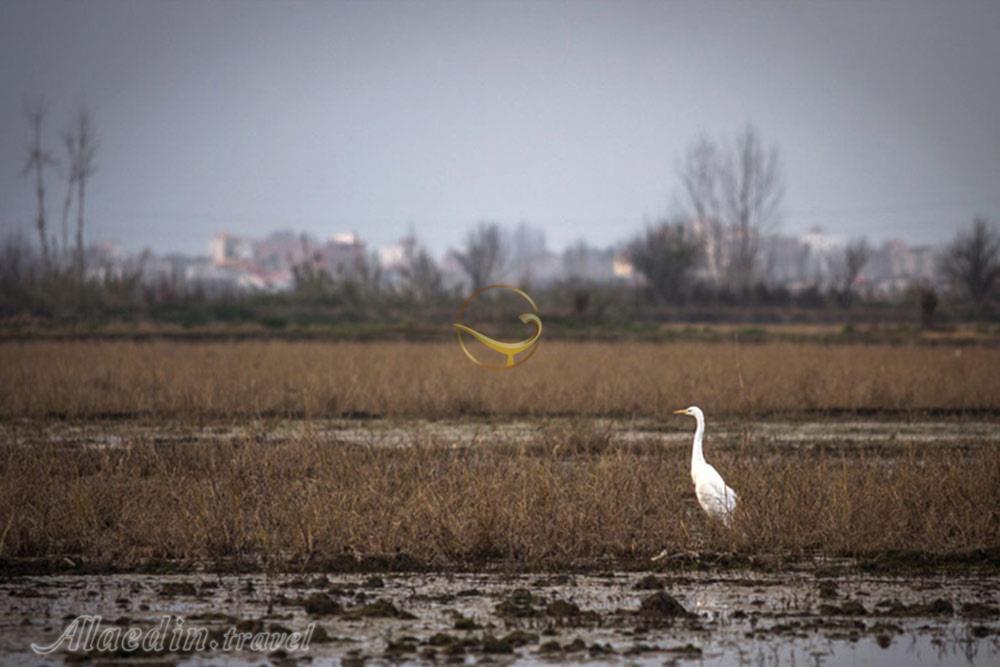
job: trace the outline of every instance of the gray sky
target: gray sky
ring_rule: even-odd
[[[325,235],[353,229],[378,246],[392,242],[412,227],[437,251],[459,243],[469,225],[486,218],[513,224],[525,219],[544,228],[555,249],[579,237],[601,245],[626,238],[648,220],[668,213],[677,188],[676,161],[697,133],[732,134],[750,120],[782,150],[788,186],[782,229],[792,233],[819,224],[838,234],[932,242],[946,239],[978,213],[1000,220],[1000,2],[677,3],[585,2],[309,2],[0,2],[0,225],[31,231],[32,185],[19,175],[27,133],[21,113],[23,96],[43,91],[54,105],[50,125],[53,149],[75,105],[84,100],[95,109],[102,137],[99,167],[89,193],[89,240],[115,240],[131,248],[204,252],[209,237],[220,230],[259,235],[281,227]],[[63,185],[52,178],[49,206],[57,219]]]

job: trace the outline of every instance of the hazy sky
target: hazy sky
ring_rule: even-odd
[[[516,2],[15,2],[0,0],[0,225],[31,231],[32,183],[20,176],[27,133],[21,110],[24,96],[44,92],[53,104],[50,126],[53,149],[75,105],[84,100],[95,109],[103,142],[89,196],[89,239],[118,241],[129,247],[204,252],[210,235],[222,230],[259,235],[283,227],[325,235],[353,229],[378,246],[392,242],[412,227],[437,251],[459,243],[466,229],[480,219],[538,224],[556,249],[579,237],[601,245],[625,238],[648,220],[667,214],[677,189],[676,164],[686,145],[701,132],[732,134],[749,120],[781,148],[788,185],[782,229],[793,233],[818,224],[837,234],[931,242],[946,239],[978,213],[1000,219],[1000,2],[731,2]],[[53,175],[49,205],[56,223],[63,187]]]

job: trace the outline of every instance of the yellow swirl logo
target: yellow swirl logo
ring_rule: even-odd
[[[465,355],[472,361],[478,365],[491,370],[506,370],[524,363],[533,355],[537,348],[542,331],[542,323],[538,314],[538,307],[529,295],[515,287],[503,284],[495,284],[478,289],[464,301],[457,313],[454,326],[459,344]],[[465,318],[468,307],[486,292],[492,290],[506,290],[519,296],[530,305],[532,312],[521,313],[518,317],[523,324],[533,324],[535,328],[534,334],[528,338],[517,342],[507,342],[496,340],[462,323]],[[466,346],[465,336],[469,336],[488,348],[504,356],[506,359],[504,364],[493,364],[484,362],[477,358]],[[523,356],[516,359],[517,355]]]

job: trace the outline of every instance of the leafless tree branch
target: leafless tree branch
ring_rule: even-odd
[[[43,96],[39,96],[25,102],[24,107],[24,113],[30,127],[31,137],[27,150],[25,165],[22,173],[26,176],[34,173],[37,206],[36,219],[36,224],[42,255],[43,268],[47,271],[50,267],[51,257],[47,228],[45,205],[45,188],[44,175],[47,167],[55,165],[55,161],[50,152],[44,149],[42,140],[44,121],[48,111],[48,104]]]

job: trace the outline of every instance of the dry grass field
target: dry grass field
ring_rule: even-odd
[[[489,372],[471,365],[453,343],[334,343],[277,341],[220,343],[146,342],[9,342],[0,345],[0,417],[123,417],[140,415],[176,418],[270,415],[298,417],[337,416],[418,417],[596,415],[661,417],[676,408],[698,403],[711,415],[847,411],[872,412],[967,411],[994,412],[1000,409],[1000,347],[826,345],[786,343],[747,345],[696,343],[544,343],[534,358],[513,372]]]
[[[997,563],[1000,547],[1000,449],[991,424],[1000,406],[1000,349],[993,347],[828,346],[809,344],[622,344],[546,343],[533,360],[510,373],[477,369],[449,344],[273,342],[209,343],[151,342],[9,342],[0,348],[0,557],[7,566],[35,558],[130,570],[156,562],[270,569],[376,567],[394,563],[449,568],[501,563],[520,569],[647,566],[657,552],[728,554],[740,562],[818,556],[875,558],[899,552]],[[669,416],[670,410],[697,403],[709,414],[708,456],[740,494],[740,509],[731,530],[707,519],[695,503],[689,475],[690,420]],[[948,419],[946,424],[881,441],[839,443],[818,435],[782,443],[740,425],[775,424],[777,418],[821,426],[832,414],[853,414],[860,433],[884,410],[899,419]],[[522,423],[519,438],[422,436],[414,425],[430,419],[476,424]],[[314,426],[333,417],[344,418],[365,437],[349,439]],[[934,433],[959,432],[974,413],[979,437],[936,442]],[[202,440],[197,436],[222,425],[250,424],[223,439]],[[403,435],[384,447],[379,424],[390,420]],[[625,430],[615,436],[596,416],[612,417]]]
[[[664,445],[654,434],[627,444],[611,444],[602,430],[563,426],[517,445],[462,447],[416,441],[405,447],[376,447],[331,441],[308,433],[277,443],[253,436],[207,445],[165,444],[139,439],[118,447],[10,446],[0,449],[0,552],[5,558],[66,557],[92,565],[131,569],[155,560],[285,570],[290,567],[323,570],[349,569],[364,562],[435,568],[479,567],[492,562],[529,570],[568,567],[645,567],[656,552],[730,554],[738,559],[791,560],[820,555],[871,557],[897,552],[964,557],[978,549],[995,562],[1000,541],[1000,448],[992,446],[919,447],[902,441],[878,451],[813,448],[792,453],[748,440],[712,448],[710,456],[742,499],[732,530],[708,520],[695,504],[688,472],[689,453],[687,444]]]

